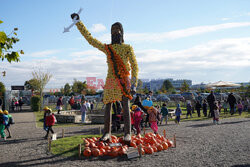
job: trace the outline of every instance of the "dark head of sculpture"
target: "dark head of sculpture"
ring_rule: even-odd
[[[117,22],[115,23],[111,26],[111,43],[114,44],[120,44],[124,43],[123,34],[123,28],[121,23]]]

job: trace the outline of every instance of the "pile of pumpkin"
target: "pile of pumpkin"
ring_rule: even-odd
[[[93,137],[91,138],[83,138],[85,146],[85,148],[82,154],[86,157],[95,156],[95,157],[100,156],[113,156],[111,157],[121,156],[127,153],[128,147],[130,146],[131,147],[138,148],[138,153],[140,150],[142,155],[147,154],[153,154],[154,152],[158,152],[163,150],[167,150],[168,148],[173,146],[173,142],[165,138],[159,134],[156,135],[152,133],[146,133],[144,137],[140,135],[134,136],[132,136],[131,141],[129,146],[124,143],[126,142],[123,141],[123,137],[117,137],[112,135],[110,140],[109,142],[105,142],[99,141],[100,138]],[[110,146],[111,143],[121,143],[121,146],[117,146],[111,147]]]

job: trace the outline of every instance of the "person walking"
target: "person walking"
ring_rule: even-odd
[[[213,123],[218,125],[219,123],[220,125],[219,118],[220,113],[219,110],[219,106],[217,101],[215,101],[214,108],[214,114]]]
[[[149,116],[149,120],[151,129],[153,130],[156,135],[158,132],[157,117],[157,109],[155,107],[151,106],[148,110]]]
[[[138,106],[134,105],[132,107],[132,111],[134,112],[133,116],[133,120],[136,131],[136,135],[140,134],[141,130],[140,124],[142,119],[143,119],[144,113]]]
[[[94,104],[93,101],[91,101],[90,106],[90,113],[92,113],[94,108]]]
[[[44,110],[43,123],[43,128],[47,133],[48,128],[46,124],[46,118],[49,114],[49,110],[50,111],[52,110],[46,106],[45,106],[43,110]]]
[[[204,118],[205,117],[207,117],[207,102],[205,98],[203,101],[202,107],[203,111]]]
[[[8,118],[8,122],[5,127],[6,131],[7,129],[8,134],[9,134],[7,138],[11,138],[12,136],[11,137],[10,125],[15,123],[14,122],[12,115],[11,116],[7,110],[4,110],[3,112]]]
[[[200,101],[197,100],[195,106],[196,111],[197,110],[198,117],[200,117],[200,111],[202,106],[201,105]]]
[[[85,99],[82,104],[80,109],[82,116],[82,123],[85,123],[86,114],[88,110],[88,108],[86,104],[86,103]]]
[[[228,107],[228,103],[225,101],[223,101],[222,107],[224,111],[224,114],[228,113],[227,112]]]
[[[165,123],[167,126],[168,118],[168,114],[169,112],[167,107],[165,103],[163,103],[163,105],[161,109],[161,115],[162,115],[160,123],[161,125],[163,121],[163,119],[165,119]]]
[[[5,127],[8,123],[8,117],[4,114],[2,110],[0,110],[0,134],[2,139],[3,137],[3,140],[6,140],[6,135],[4,131],[5,129]]]
[[[214,119],[214,109],[215,99],[216,99],[213,91],[211,91],[211,93],[207,96],[207,100],[209,107],[209,113],[208,117],[213,117]]]
[[[62,111],[63,102],[62,101],[63,97],[59,97],[58,101],[57,102],[56,109],[58,110],[58,114],[60,114],[61,109]]]
[[[237,109],[239,113],[239,115],[241,115],[243,110],[243,106],[241,101],[239,101],[239,103],[237,105]]]
[[[192,102],[188,101],[186,107],[187,112],[186,117],[187,120],[188,118],[188,116],[189,114],[191,119],[192,117],[192,108],[191,103]]]
[[[70,100],[69,101],[70,107],[71,105],[71,110],[72,110],[75,103],[74,96],[71,96]]]
[[[228,96],[227,101],[228,102],[230,107],[230,112],[232,116],[235,112],[236,99],[234,95],[232,94],[234,93],[230,93]]]
[[[177,104],[177,107],[175,111],[175,117],[176,115],[175,123],[177,124],[181,123],[180,122],[181,117],[180,119],[182,112],[182,111],[180,107],[180,104]]]
[[[54,127],[55,121],[55,117],[51,110],[48,110],[48,115],[46,117],[46,126],[48,127],[47,132],[45,136],[45,139],[47,139],[49,134],[50,131],[53,135],[54,133],[54,132],[52,128],[53,125]]]
[[[24,103],[22,97],[20,97],[18,101],[19,109],[19,111],[22,111],[22,107]]]

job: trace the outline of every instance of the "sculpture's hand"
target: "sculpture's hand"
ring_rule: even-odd
[[[79,14],[75,13],[73,13],[72,15],[71,13],[71,18],[74,20],[79,20],[80,19]]]

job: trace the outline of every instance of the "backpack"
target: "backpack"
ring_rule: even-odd
[[[9,117],[9,124],[14,124],[14,121],[12,117],[13,116]]]
[[[5,122],[3,116],[3,114],[0,114],[0,124],[4,124]]]

